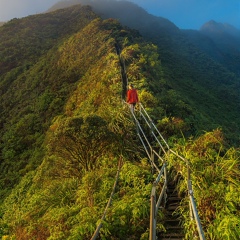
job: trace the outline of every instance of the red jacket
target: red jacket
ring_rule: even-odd
[[[127,96],[127,103],[134,104],[132,103],[137,103],[139,101],[138,96],[136,89],[130,89],[129,91],[128,89]]]

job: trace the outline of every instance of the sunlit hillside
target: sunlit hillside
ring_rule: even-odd
[[[240,142],[239,136],[240,112],[240,77],[239,72],[240,56],[240,52],[237,44],[240,39],[240,31],[230,26],[215,23],[211,23],[211,31],[203,31],[204,27],[199,31],[191,31],[181,30],[167,19],[148,14],[145,10],[130,2],[126,1],[105,1],[74,0],[64,3],[60,3],[53,6],[50,10],[56,9],[68,5],[79,3],[91,5],[95,11],[103,18],[116,18],[125,26],[138,30],[142,36],[158,46],[158,52],[164,71],[164,78],[187,105],[194,109],[194,113],[188,114],[188,118],[181,113],[171,108],[168,114],[172,114],[176,116],[183,117],[190,123],[194,125],[195,131],[194,135],[197,135],[203,131],[210,131],[217,128],[222,128],[226,137],[228,142],[232,145],[238,146]],[[209,25],[206,22],[205,26]]]
[[[19,19],[14,19],[0,27],[0,228],[0,236],[5,239],[30,240],[90,239],[101,222],[100,239],[149,239],[150,199],[152,187],[157,175],[136,130],[135,120],[126,103],[126,83],[133,83],[137,89],[140,101],[171,149],[188,160],[196,202],[206,239],[236,239],[239,235],[239,200],[240,196],[239,167],[239,149],[235,147],[239,142],[238,127],[239,115],[237,111],[239,98],[237,94],[239,84],[237,75],[201,52],[190,44],[175,25],[164,19],[165,32],[155,36],[124,26],[119,19],[104,17],[95,9],[88,6],[77,5],[64,8]],[[182,216],[181,228],[186,239],[192,239],[196,232],[196,227],[189,217],[189,212],[186,165],[167,149],[165,156],[154,144],[154,149],[167,166],[169,181],[177,181],[175,191],[183,198],[176,213]],[[158,221],[156,227],[157,234],[166,233],[164,204],[157,215]],[[140,116],[140,103],[136,108],[136,118],[142,123]],[[163,22],[160,18],[154,27],[160,30]],[[193,61],[192,50],[199,57],[197,61]],[[153,139],[150,131],[145,135],[153,143]],[[160,170],[163,162],[159,161],[155,163]],[[163,186],[161,181],[157,190],[158,194]],[[209,76],[201,71],[207,67]],[[109,202],[109,209],[105,210]],[[144,11],[140,10],[144,17]],[[176,36],[180,37],[178,42]]]

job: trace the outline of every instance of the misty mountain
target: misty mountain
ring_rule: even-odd
[[[192,56],[198,52],[198,55],[205,54],[213,60],[223,65],[223,67],[228,69],[239,75],[240,51],[239,43],[240,41],[240,30],[239,30],[228,24],[217,23],[213,20],[203,25],[199,31],[195,30],[181,30],[168,19],[154,16],[148,13],[142,8],[132,2],[124,1],[110,1],[102,0],[98,1],[84,0],[71,0],[73,1],[60,2],[53,6],[49,11],[77,4],[90,5],[96,13],[105,19],[108,18],[114,18],[119,20],[124,25],[137,30],[146,38],[158,45],[161,55],[165,60],[169,59],[169,64],[176,61],[180,57],[182,62],[184,58],[188,63],[192,62]]]
[[[138,31],[144,38],[158,46],[158,51],[164,71],[164,76],[170,84],[181,96],[184,100],[196,109],[196,113],[201,120],[196,121],[199,123],[198,129],[204,129],[207,125],[209,129],[219,127],[228,128],[227,132],[231,129],[239,129],[240,117],[240,98],[239,94],[240,86],[239,63],[239,52],[235,50],[238,35],[236,31],[228,25],[217,24],[212,21],[202,27],[201,31],[187,30],[181,30],[170,21],[164,18],[158,17],[148,14],[145,10],[133,3],[126,1],[95,1],[80,0],[76,1],[67,1],[68,5],[80,3],[90,5],[102,18],[113,18],[117,19],[124,25]],[[51,11],[67,4],[65,2],[54,5]],[[234,42],[234,48],[230,44]],[[217,102],[219,104],[211,104]]]
[[[130,9],[127,16],[129,23],[124,18],[124,14],[118,15],[118,20],[113,16],[119,13],[113,5],[101,5],[93,11],[94,6],[84,6],[80,4],[68,7],[69,2],[65,3],[65,7],[42,14],[33,15],[19,19],[13,19],[0,27],[0,239],[91,239],[103,213],[106,215],[100,233],[100,239],[149,239],[150,199],[152,185],[156,183],[156,176],[159,171],[153,171],[152,164],[161,165],[167,163],[168,183],[176,176],[181,177],[176,188],[184,198],[179,207],[179,212],[184,216],[181,220],[186,238],[193,239],[197,232],[190,217],[186,180],[189,176],[188,166],[190,166],[196,200],[206,238],[225,239],[234,239],[238,236],[239,210],[239,141],[239,79],[235,73],[199,48],[187,35],[168,20],[152,16],[134,4],[126,2],[112,2],[119,10]],[[143,147],[136,131],[136,126],[128,107],[124,102],[126,95],[126,78],[136,86],[140,100],[157,128],[168,142],[169,147],[162,148],[161,138],[150,148],[149,144]],[[160,207],[157,224],[159,232],[164,230],[168,212]],[[142,125],[146,137],[152,141],[152,123]],[[208,44],[212,44],[213,53],[217,47],[213,40],[203,34],[198,33]],[[146,153],[146,148],[161,155],[158,161]],[[182,159],[177,160],[174,152],[189,159],[188,164]],[[139,106],[137,105],[136,118],[142,123]],[[106,202],[109,203],[109,196],[113,196],[110,206],[106,214]],[[162,179],[155,192],[159,193],[163,185]],[[219,231],[219,224],[223,224],[223,231]],[[118,21],[125,22],[124,26]]]
[[[239,69],[240,63],[240,31],[234,27],[228,24],[218,23],[212,20],[204,24],[199,31],[191,30],[183,30],[189,40],[206,54],[213,58],[216,61],[220,63],[233,72],[240,76],[240,67]]]
[[[78,4],[88,5],[92,6],[93,10],[98,14],[105,19],[108,18],[113,18],[117,19],[124,25],[134,29],[138,29],[142,34],[152,33],[151,29],[155,29],[155,26],[159,30],[169,32],[174,32],[179,30],[172,22],[165,18],[161,17],[157,17],[150,14],[136,4],[128,1],[120,1],[110,0],[112,1],[104,0],[95,1],[89,0],[71,0],[69,1],[63,1],[56,4],[47,11],[49,12],[61,8]],[[151,27],[149,30],[149,25]]]
[[[200,32],[201,32],[211,37],[211,36],[213,37],[217,35],[220,37],[221,36],[227,36],[230,38],[232,37],[230,36],[240,39],[240,30],[229,24],[225,23],[217,23],[216,21],[212,20],[206,23],[200,28]]]

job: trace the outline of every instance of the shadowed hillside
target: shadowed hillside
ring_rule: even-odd
[[[204,52],[211,57],[216,61],[225,66],[228,70],[233,72],[240,76],[239,63],[240,65],[240,49],[239,45],[240,39],[240,30],[237,29],[230,25],[218,23],[211,21],[204,24],[199,31],[188,30],[184,31],[189,40],[198,47]]]

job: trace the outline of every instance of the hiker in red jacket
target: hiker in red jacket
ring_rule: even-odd
[[[137,102],[139,102],[137,90],[134,88],[133,84],[130,84],[129,87],[129,89],[127,93],[127,102],[130,106],[131,111],[134,112],[134,108],[135,108]]]

